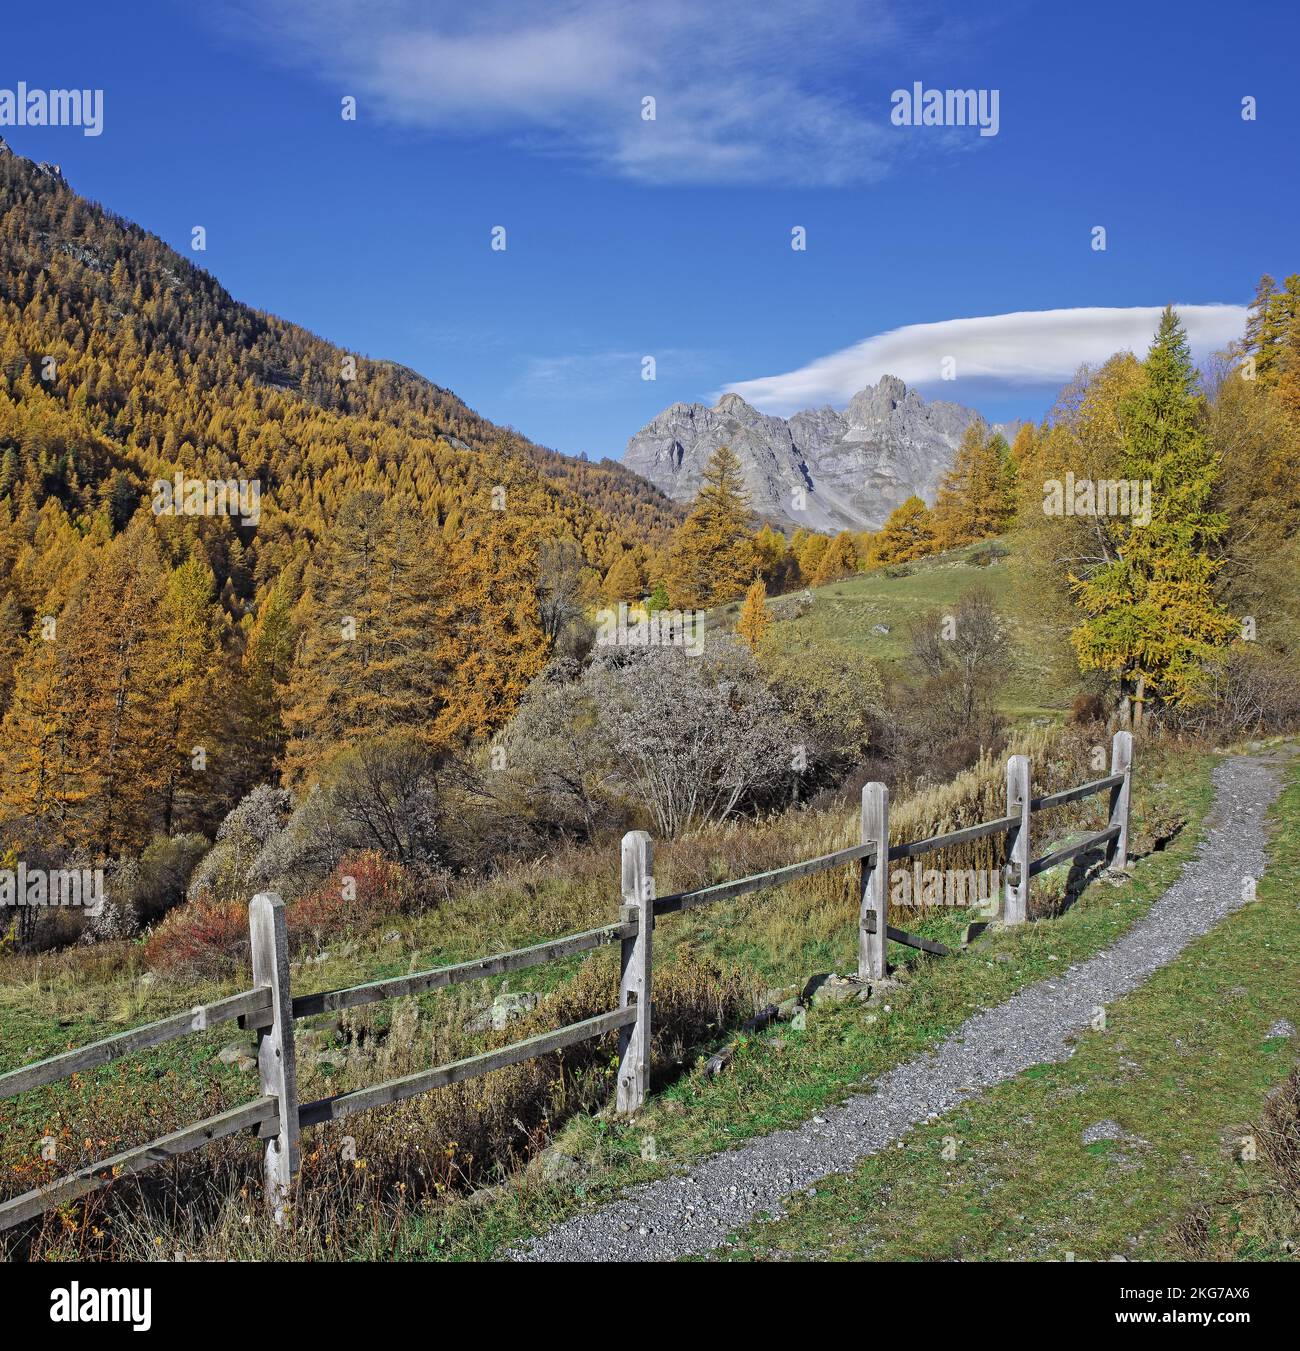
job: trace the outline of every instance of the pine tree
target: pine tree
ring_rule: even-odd
[[[1141,725],[1144,702],[1151,697],[1181,704],[1195,699],[1201,687],[1204,661],[1231,635],[1234,623],[1214,597],[1214,578],[1220,566],[1214,552],[1226,529],[1226,519],[1213,508],[1215,461],[1204,434],[1196,377],[1185,332],[1172,308],[1167,306],[1143,368],[1140,384],[1120,404],[1124,438],[1120,469],[1126,479],[1151,483],[1152,514],[1149,524],[1140,524],[1132,515],[1108,518],[1105,528],[1112,558],[1073,582],[1075,593],[1088,618],[1071,634],[1082,668],[1105,670],[1118,676],[1123,699],[1134,701],[1133,724]]]
[[[58,623],[58,644],[67,658],[63,673],[73,720],[73,737],[80,749],[78,781],[82,797],[70,820],[75,840],[105,857],[117,857],[142,848],[159,824],[160,796],[172,750],[166,731],[167,686],[159,618],[164,592],[165,574],[149,519],[140,516],[102,551],[96,567],[81,580]]]
[[[839,533],[823,552],[814,575],[811,580],[812,585],[819,586],[854,575],[858,568],[858,559],[854,537],[851,532],[844,531]]]
[[[67,672],[68,648],[38,635],[32,637],[14,672],[14,692],[0,731],[7,752],[0,760],[0,804],[4,817],[32,821],[47,840],[69,847],[74,843],[67,823],[69,816],[85,798],[79,783],[79,747],[75,735],[71,688]]]
[[[1264,273],[1257,284],[1255,295],[1249,307],[1241,348],[1246,355],[1254,357],[1256,364],[1256,376],[1264,344],[1270,306],[1276,294],[1276,281],[1271,275]]]
[[[12,594],[6,592],[0,598],[0,719],[8,708],[12,697],[17,666],[26,649],[26,636],[20,607]]]
[[[756,649],[770,627],[772,620],[767,604],[767,595],[765,583],[759,578],[752,583],[747,592],[737,620],[736,633],[751,649]]]
[[[242,663],[241,705],[239,714],[242,761],[239,767],[241,787],[245,790],[271,780],[274,767],[283,753],[285,742],[283,710],[288,691],[297,637],[288,588],[279,582],[267,592],[249,628]]]
[[[218,774],[227,738],[222,736],[223,618],[213,596],[216,581],[205,561],[192,557],[171,572],[167,579],[161,611],[164,705],[162,714],[168,752],[160,794],[163,832],[170,836],[180,814],[183,829],[202,824],[197,808],[205,792],[206,780],[199,775]]]
[[[447,638],[437,654],[448,674],[445,698],[432,731],[434,739],[441,744],[459,744],[489,735],[509,721],[528,688],[546,664],[550,648],[542,625],[536,585],[541,537],[539,523],[524,512],[490,512],[450,548],[438,620]]]
[[[644,577],[632,552],[623,552],[609,570],[602,585],[602,593],[607,600],[613,602],[638,600],[644,595]]]
[[[646,608],[648,616],[658,612],[669,608],[670,600],[666,585],[663,581],[659,581],[655,585],[647,601]]]
[[[799,582],[799,574],[797,558],[781,532],[765,524],[755,538],[756,564],[770,593],[778,593],[788,590]]]
[[[796,553],[799,573],[806,585],[811,585],[826,551],[830,546],[830,540],[826,535],[806,532],[800,541],[796,532],[797,545],[792,545]]]
[[[907,562],[933,552],[935,548],[935,536],[932,514],[920,497],[913,495],[892,512],[880,530],[873,538],[872,549],[867,561],[872,567]]]
[[[999,534],[1008,524],[1012,514],[1013,500],[1008,447],[1000,434],[990,434],[982,421],[976,419],[966,428],[952,467],[942,484],[933,513],[936,547],[945,550]]]
[[[320,562],[298,609],[303,639],[290,682],[284,717],[287,735],[283,772],[293,784],[311,779],[327,756],[364,738],[404,727],[428,738],[445,702],[446,670],[442,657],[444,561],[412,503],[396,499],[386,502],[377,493],[362,490],[345,501],[327,535]]]
[[[667,582],[674,606],[686,607],[704,606],[724,603],[741,596],[758,571],[758,564],[750,524],[752,512],[738,457],[726,446],[718,447],[705,467],[702,485],[686,520],[680,528],[669,560]]]

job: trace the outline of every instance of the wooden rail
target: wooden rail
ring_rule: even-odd
[[[255,1018],[270,1009],[269,993],[264,990],[253,990],[228,997],[139,1027],[89,1045],[62,1053],[0,1076],[0,1099],[67,1078],[76,1073],[98,1067],[122,1056],[242,1017]]]
[[[0,1229],[8,1228],[58,1205],[67,1203],[109,1184],[121,1176],[137,1173],[221,1138],[274,1121],[277,1115],[277,1104],[272,1098],[262,1098],[230,1109],[141,1146],[120,1153],[98,1163],[86,1166],[52,1184],[32,1190],[6,1202],[0,1209]]]
[[[517,950],[321,993],[292,996],[283,903],[277,895],[258,894],[250,905],[253,988],[0,1075],[0,1099],[39,1087],[235,1018],[257,1031],[261,1096],[0,1204],[0,1231],[136,1172],[243,1130],[256,1130],[264,1141],[264,1189],[277,1219],[282,1218],[299,1161],[299,1131],[487,1074],[617,1031],[619,1035],[618,1111],[636,1112],[648,1094],[652,1009],[653,932],[656,918],[779,886],[837,867],[855,864],[859,870],[859,978],[876,981],[887,975],[886,946],[891,941],[944,957],[947,947],[888,924],[888,864],[994,835],[1006,836],[1008,861],[1003,876],[1002,919],[1007,925],[1025,922],[1029,879],[1067,859],[1105,845],[1108,866],[1126,867],[1132,767],[1132,736],[1120,731],[1113,739],[1110,775],[1049,795],[1031,798],[1029,761],[1013,755],[1007,765],[1007,816],[924,839],[889,846],[888,789],[881,783],[867,783],[862,792],[859,844],[755,875],[656,898],[652,839],[643,831],[630,832],[621,841],[622,902],[617,922]],[[483,1053],[379,1084],[303,1104],[297,1098],[294,1020],[428,992],[565,958],[616,943],[621,945],[619,1008]],[[1106,791],[1110,792],[1108,826],[1077,843],[1030,861],[1031,815]]]
[[[293,1017],[298,1018],[360,1006],[388,999],[422,994],[468,981],[529,968],[620,941],[631,935],[634,926],[618,923],[529,947],[468,962],[327,992],[293,997]]]
[[[636,1019],[635,1007],[615,1010],[488,1052],[360,1090],[345,1093],[304,1105],[299,1112],[300,1125],[306,1127],[397,1102],[437,1088],[479,1077],[495,1070],[536,1058],[629,1025]]]
[[[822,856],[741,879],[654,899],[654,916],[685,911],[699,906],[733,898],[756,891],[779,886],[838,866],[874,857],[877,847],[875,840]]]
[[[1117,824],[1089,836],[1076,844],[1062,848],[1031,863],[1029,869],[1029,876],[1033,877],[1084,852],[1091,851],[1117,837],[1120,828]]]

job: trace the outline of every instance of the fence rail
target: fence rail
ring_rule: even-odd
[[[619,1032],[618,1111],[637,1111],[648,1096],[654,928],[656,918],[774,887],[852,863],[859,868],[859,978],[878,981],[887,974],[886,949],[889,940],[940,956],[950,954],[945,946],[888,924],[888,864],[997,834],[1008,839],[1001,900],[1002,922],[1011,925],[1026,922],[1029,879],[1050,868],[1104,845],[1107,866],[1126,867],[1132,770],[1132,737],[1120,731],[1113,738],[1110,775],[1053,794],[1031,798],[1029,758],[1013,755],[1007,762],[1007,816],[934,836],[889,846],[888,789],[871,782],[862,791],[860,844],[737,880],[658,897],[654,880],[653,841],[645,831],[628,832],[621,845],[621,909],[616,923],[492,956],[325,992],[292,996],[283,901],[267,892],[253,897],[249,914],[254,988],[0,1075],[0,1099],[40,1087],[144,1049],[236,1019],[257,1031],[261,1096],[0,1204],[0,1231],[132,1174],[230,1135],[255,1128],[264,1143],[264,1188],[276,1218],[281,1218],[299,1161],[300,1130],[393,1103],[546,1055],[614,1031]],[[621,946],[619,1008],[490,1051],[393,1080],[308,1103],[298,1101],[293,1025],[297,1019],[430,991],[552,962],[617,943]],[[1109,825],[1079,842],[1030,861],[1031,815],[1109,790]]]

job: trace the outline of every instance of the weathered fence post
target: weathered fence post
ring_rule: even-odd
[[[620,1112],[634,1112],[644,1104],[648,1092],[651,1030],[651,979],[655,892],[653,870],[653,841],[645,830],[625,833],[622,841],[621,862],[622,921],[636,923],[636,934],[621,941],[620,1009],[635,1003],[636,1021],[620,1030],[616,1108]]]
[[[863,786],[861,804],[861,843],[876,842],[877,850],[874,856],[861,860],[860,868],[859,964],[858,975],[862,982],[884,979],[887,974],[886,948],[887,940],[889,865],[889,793],[885,783],[871,782]]]
[[[1123,783],[1112,788],[1110,793],[1109,826],[1119,826],[1119,834],[1108,842],[1106,860],[1108,867],[1122,870],[1127,867],[1132,765],[1132,733],[1125,730],[1115,732],[1112,743],[1111,775],[1124,774]]]
[[[1007,817],[1018,816],[1020,821],[1008,831],[1007,861],[1004,871],[1003,923],[1009,926],[1026,922],[1029,887],[1031,801],[1029,757],[1022,755],[1012,755],[1007,762]]]
[[[277,1099],[278,1119],[265,1123],[259,1132],[265,1141],[264,1174],[265,1193],[277,1224],[282,1222],[293,1178],[299,1167],[299,1125],[289,961],[283,901],[276,893],[259,893],[253,897],[249,911],[253,983],[255,988],[268,987],[272,996],[268,1023],[258,1027],[258,1062],[262,1095]]]

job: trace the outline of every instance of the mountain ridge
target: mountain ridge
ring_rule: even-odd
[[[317,532],[320,498],[345,482],[374,477],[419,492],[439,525],[480,499],[488,462],[499,449],[529,464],[549,490],[544,510],[602,569],[626,547],[665,536],[683,517],[680,508],[615,460],[564,455],[474,411],[447,388],[395,360],[366,357],[234,296],[210,273],[150,231],[74,190],[58,166],[29,159],[0,137],[0,193],[9,234],[0,244],[0,311],[10,306],[9,332],[0,336],[0,386],[39,416],[67,423],[46,453],[58,461],[33,488],[37,508],[51,491],[72,511],[92,509],[109,487],[135,502],[147,500],[150,481],[180,468],[198,475],[260,477],[271,508],[265,542],[285,526]],[[37,289],[57,298],[66,316],[32,314],[23,333],[17,319]],[[0,440],[0,452],[52,438],[13,427]],[[253,430],[228,426],[236,401],[256,408]],[[41,379],[40,360],[54,358],[57,379]],[[140,365],[113,369],[125,348]]]
[[[697,493],[708,457],[724,443],[738,455],[757,515],[784,525],[820,530],[878,529],[892,510],[914,494],[932,504],[966,429],[979,415],[975,410],[944,400],[927,401],[896,376],[887,375],[856,393],[842,413],[829,406],[798,411],[787,418],[759,411],[734,392],[724,393],[713,406],[680,402],[670,405],[630,438],[622,463],[677,502],[688,502]],[[989,426],[1010,440],[1020,424],[1012,421]]]

